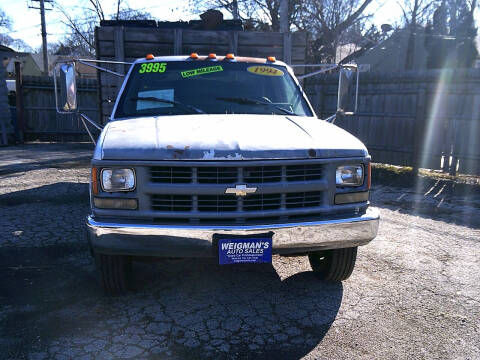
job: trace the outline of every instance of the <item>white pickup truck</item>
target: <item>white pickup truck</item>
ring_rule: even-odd
[[[369,207],[370,171],[370,156],[361,141],[332,123],[318,119],[290,67],[274,59],[208,55],[154,57],[150,54],[131,65],[120,90],[110,119],[99,136],[93,156],[90,189],[91,213],[87,218],[89,245],[94,255],[104,289],[109,293],[125,292],[129,287],[132,257],[214,257],[219,264],[258,263],[272,262],[272,254],[291,256],[308,256],[312,269],[321,280],[340,281],[347,279],[354,268],[358,246],[366,244],[376,237],[379,221],[378,211]],[[56,108],[64,112],[77,112],[74,62],[58,64],[63,92]]]

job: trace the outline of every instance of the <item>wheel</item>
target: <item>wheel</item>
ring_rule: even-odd
[[[308,256],[310,264],[314,273],[322,280],[331,281],[342,281],[348,279],[352,273],[355,265],[357,253],[357,247],[349,248],[327,250],[310,253]]]
[[[106,294],[113,295],[124,294],[129,290],[131,281],[132,265],[131,258],[127,256],[115,255],[110,255],[95,253],[94,256],[97,270],[100,282]]]

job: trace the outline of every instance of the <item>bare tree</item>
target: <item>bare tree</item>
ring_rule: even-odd
[[[365,32],[370,31],[364,25],[369,16],[364,14],[365,10],[372,0],[289,0],[288,14],[289,28],[293,30],[304,30],[310,34],[309,59],[315,61],[335,61],[336,49],[345,33],[355,25],[362,25],[356,29],[362,28]],[[246,30],[257,30],[280,31],[280,0],[237,0],[240,19],[243,19]],[[233,9],[233,0],[191,0],[191,7],[195,10],[201,12],[212,8],[225,10],[232,13]],[[356,36],[363,41],[365,36]]]
[[[435,10],[440,4],[443,1],[435,0],[405,0],[402,2],[398,2],[399,7],[401,8],[402,14],[402,26],[406,28],[420,25],[425,26],[427,22],[431,19]]]
[[[79,17],[72,14],[75,12],[62,6],[59,2],[55,2],[55,7],[59,10],[63,17],[63,24],[67,27],[67,31],[64,37],[58,45],[64,51],[70,48],[73,55],[82,56],[88,55],[95,56],[95,27],[99,25],[100,21],[106,20],[109,18],[105,13],[100,0],[88,0],[87,6],[79,7],[83,16]],[[116,12],[109,17],[118,20],[140,20],[152,18],[151,14],[123,6],[121,0],[117,0]]]
[[[9,34],[12,29],[12,21],[10,17],[0,8],[0,44],[11,48],[16,51],[25,52],[29,52],[33,49],[21,39],[14,38]]]
[[[0,8],[0,31],[5,32],[3,31],[9,30],[11,29],[12,21],[10,17]]]
[[[409,70],[413,69],[415,61],[415,45],[417,32],[425,27],[428,21],[433,17],[435,9],[439,3],[438,0],[404,0],[404,3],[398,3],[402,11],[403,18],[402,19],[403,26],[408,32],[408,37],[407,48],[405,56],[405,70]],[[442,14],[438,13],[439,17]]]
[[[275,31],[280,31],[280,8],[281,0],[191,0],[191,8],[195,11],[200,13],[210,9],[225,10],[234,16],[238,8],[238,18],[242,20],[247,31],[248,30]],[[295,23],[294,19],[298,14],[303,2],[302,0],[289,0],[288,13],[288,23],[290,27]]]
[[[295,18],[295,26],[299,29],[307,31],[311,34],[312,41],[309,47],[309,55],[310,61],[321,62],[334,62],[336,58],[337,47],[345,43],[350,42],[361,43],[367,31],[371,31],[365,25],[370,16],[369,14],[365,14],[366,9],[373,0],[305,0],[304,4]],[[351,35],[356,31],[356,39],[353,39]]]

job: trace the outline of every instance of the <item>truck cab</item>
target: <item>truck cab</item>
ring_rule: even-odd
[[[220,265],[272,262],[272,255],[308,256],[312,269],[321,280],[343,281],[352,274],[357,254],[357,247],[369,243],[377,234],[379,219],[377,210],[369,207],[369,192],[371,180],[371,158],[363,143],[349,133],[329,122],[318,118],[290,67],[274,58],[250,58],[233,56],[200,55],[156,57],[150,54],[131,65],[120,90],[110,119],[98,138],[92,161],[90,190],[91,212],[87,217],[88,239],[105,290],[109,293],[124,293],[129,286],[132,259],[136,257],[213,257]]]

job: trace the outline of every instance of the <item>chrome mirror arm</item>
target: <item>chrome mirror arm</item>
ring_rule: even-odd
[[[332,115],[325,119],[325,121],[329,122],[330,123],[334,123],[336,119],[337,115],[336,113]]]
[[[95,146],[96,144],[96,142],[92,134],[85,121],[86,121],[96,128],[97,130],[102,131],[103,129],[102,127],[82,113],[78,113],[78,115],[81,121],[89,136],[94,144]]]

